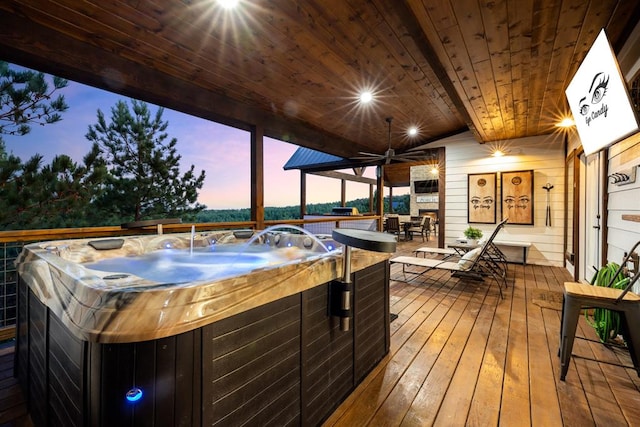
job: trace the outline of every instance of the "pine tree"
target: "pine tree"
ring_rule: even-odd
[[[106,173],[106,169],[98,151],[93,150],[84,157],[84,164],[78,164],[66,155],[55,156],[50,165],[42,165],[42,156],[36,154],[23,164],[19,157],[6,153],[4,146],[0,141],[0,229],[24,229],[70,227],[94,225],[100,224],[102,219],[93,215],[94,210],[90,208],[90,203],[99,196]]]
[[[0,139],[0,228],[7,229],[7,222],[12,220],[16,215],[15,206],[16,202],[20,197],[15,181],[20,174],[22,169],[22,162],[20,158],[11,154],[7,153],[4,143]]]
[[[124,221],[172,217],[191,218],[206,206],[197,203],[198,190],[202,188],[205,177],[204,170],[196,177],[193,164],[186,173],[180,175],[179,164],[181,158],[176,149],[177,139],[173,138],[169,140],[166,131],[169,123],[162,120],[163,108],[158,108],[153,118],[146,103],[139,101],[131,100],[131,110],[125,101],[119,101],[111,110],[111,122],[107,123],[103,112],[98,110],[98,123],[90,126],[86,138],[99,148],[112,176],[108,180],[102,197],[96,201],[96,206],[106,214]]]
[[[18,156],[7,153],[1,135],[24,135],[30,132],[32,125],[43,125],[59,122],[62,118],[61,113],[69,109],[62,94],[53,99],[53,94],[68,85],[68,80],[52,76],[53,88],[48,83],[44,73],[34,71],[11,68],[7,62],[0,61],[0,227],[7,229],[47,228],[91,225],[91,209],[87,208],[101,190],[106,170],[97,150],[93,150],[85,156],[83,166],[74,162],[66,155],[59,155],[48,165],[42,165],[42,155],[36,154],[24,163]]]
[[[0,60],[0,141],[2,141],[1,135],[24,135],[30,132],[31,124],[43,125],[57,122],[62,119],[61,113],[69,109],[63,95],[59,95],[52,100],[53,93],[67,86],[69,81],[58,77],[52,77],[53,89],[50,88],[43,73],[30,70],[21,71],[10,68],[8,63]]]
[[[84,156],[82,164],[75,163],[68,155],[57,155],[50,164],[43,167],[40,174],[41,185],[38,186],[37,200],[40,204],[39,210],[47,213],[47,222],[43,225],[47,228],[90,226],[104,225],[103,219],[92,207],[93,202],[99,198],[104,188],[103,184],[108,177],[105,162],[100,156],[99,150],[94,146],[91,151]]]

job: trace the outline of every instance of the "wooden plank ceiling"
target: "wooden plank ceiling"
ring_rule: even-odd
[[[0,59],[245,129],[261,126],[265,135],[344,157],[353,157],[361,151],[384,153],[388,146],[386,117],[393,116],[392,147],[398,152],[469,129],[480,143],[550,133],[557,118],[567,110],[563,91],[601,28],[605,27],[614,48],[619,48],[638,19],[639,2],[626,0],[403,0],[242,0],[236,10],[224,10],[213,0],[4,0],[0,2]],[[358,92],[364,89],[373,90],[375,100],[365,108],[357,103]],[[418,125],[419,135],[414,138],[405,137],[405,128]]]

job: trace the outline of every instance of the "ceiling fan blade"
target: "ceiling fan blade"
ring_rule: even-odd
[[[351,157],[350,160],[360,162],[360,164],[371,165],[377,165],[384,164],[385,160],[385,156],[379,156],[375,157]]]
[[[408,158],[397,156],[396,156],[393,160],[401,162],[414,162],[417,160],[415,159]]]
[[[422,152],[403,152],[398,154],[398,155],[409,156],[420,156],[424,157],[429,156],[429,154]]]
[[[356,161],[369,162],[374,162],[372,163],[378,162],[385,159],[383,156],[379,156],[375,157],[353,157],[349,159]]]
[[[363,156],[376,157],[383,157],[386,155],[382,154],[375,153],[363,152],[362,152],[357,153]]]
[[[415,151],[408,150],[402,153],[398,153],[391,147],[391,127],[392,117],[388,117],[384,120],[388,123],[388,148],[384,154],[378,154],[366,152],[358,152],[360,156],[352,157],[351,160],[362,160],[371,162],[375,162],[379,161],[383,164],[389,164],[394,161],[407,162],[414,162],[424,160],[430,156],[420,149],[414,149]]]
[[[400,155],[402,155],[406,157],[414,157],[427,158],[431,157],[429,154],[416,152],[415,153],[409,152],[404,152]]]
[[[395,159],[402,159],[403,161],[422,162],[424,159],[424,157],[420,157],[402,156],[396,156]]]

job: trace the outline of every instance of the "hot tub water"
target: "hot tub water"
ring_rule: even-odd
[[[145,279],[162,283],[177,283],[226,278],[250,272],[257,269],[277,266],[282,264],[305,260],[331,252],[327,246],[317,237],[303,229],[295,226],[286,225],[270,227],[255,235],[245,243],[239,244],[212,245],[204,248],[194,248],[192,243],[188,249],[173,249],[169,244],[162,249],[133,257],[124,257],[108,258],[93,262],[83,264],[85,268],[106,272],[134,275]],[[302,234],[283,233],[282,229],[292,228]],[[194,240],[192,229],[191,242]]]

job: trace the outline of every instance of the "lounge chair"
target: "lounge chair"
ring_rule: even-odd
[[[430,247],[420,247],[414,250],[414,252],[416,255],[422,254],[424,258],[425,254],[440,255],[444,255],[444,259],[454,256],[459,256],[463,255],[459,249],[451,247],[444,248]],[[495,246],[495,242],[492,241],[491,243],[493,251],[497,251],[497,253],[500,257],[504,257],[504,254]],[[500,227],[505,223],[509,221],[506,219],[496,227]],[[481,243],[479,246],[483,245]]]
[[[419,276],[433,269],[444,270],[452,271],[452,276],[460,278],[480,281],[485,279],[485,277],[490,277],[495,280],[499,287],[501,298],[503,298],[502,285],[507,288],[507,281],[506,279],[508,268],[505,257],[493,243],[494,238],[504,226],[507,221],[506,219],[497,225],[490,237],[479,247],[468,252],[461,257],[459,261],[455,262],[450,261],[409,256],[401,256],[393,258],[389,261],[392,263],[402,264],[404,278],[408,274],[413,274]],[[407,266],[421,267],[426,269],[418,272],[407,270]]]
[[[421,247],[414,250],[415,255],[422,254],[424,258],[425,254],[438,255],[445,255],[445,259],[451,256],[457,255],[459,253],[455,249],[451,248],[445,248],[425,247]]]

